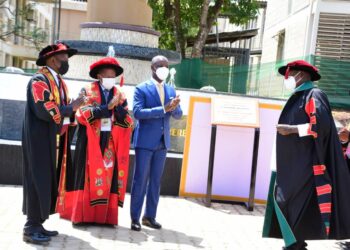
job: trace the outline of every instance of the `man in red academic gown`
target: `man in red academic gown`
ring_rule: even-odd
[[[129,164],[129,150],[132,127],[132,120],[128,113],[127,101],[120,88],[115,87],[116,77],[122,74],[123,69],[114,57],[108,57],[100,60],[90,66],[90,76],[97,80],[85,87],[82,91],[86,96],[87,104],[78,110],[77,117],[79,125],[74,162],[75,175],[73,180],[69,180],[61,176],[58,203],[58,211],[61,217],[71,220],[76,225],[86,223],[92,223],[118,225],[118,206],[123,206],[126,189]]]

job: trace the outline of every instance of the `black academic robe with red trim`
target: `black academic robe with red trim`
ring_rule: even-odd
[[[69,142],[63,138],[68,138],[68,131],[73,132],[70,128],[64,134],[60,136],[61,140],[60,146],[57,148],[57,139],[60,134],[63,124],[64,117],[74,117],[74,113],[71,106],[66,105],[69,101],[67,88],[62,79],[61,88],[57,86],[53,76],[45,66],[36,73],[31,79],[27,87],[27,101],[23,126],[22,135],[23,169],[23,213],[27,215],[29,219],[33,219],[41,222],[47,219],[49,215],[55,212],[55,208],[58,190],[58,184],[59,175],[56,168],[60,165],[63,159],[58,159],[58,155],[61,155],[64,147],[69,148]],[[70,150],[68,150],[68,158],[70,158]]]
[[[297,134],[285,136],[278,134],[276,148],[277,152],[277,170],[276,183],[273,195],[279,209],[267,209],[265,220],[265,229],[264,236],[282,238],[295,239],[299,241],[314,239],[350,239],[350,200],[349,195],[350,173],[344,158],[328,100],[327,96],[319,88],[312,88],[294,93],[287,102],[280,116],[279,123],[292,125],[309,124],[308,136],[301,137]],[[281,212],[289,226],[282,226]],[[292,235],[288,235],[288,229]]]

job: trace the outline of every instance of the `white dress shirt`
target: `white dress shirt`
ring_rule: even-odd
[[[99,83],[100,85],[103,93],[102,93],[106,102],[107,105],[108,103],[108,98],[110,90],[106,89],[100,81]]]
[[[53,76],[55,80],[57,86],[59,87],[60,81],[59,83],[58,75],[54,70],[47,66],[47,67]]]

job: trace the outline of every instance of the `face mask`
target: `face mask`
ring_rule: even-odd
[[[289,76],[288,79],[284,79],[284,84],[286,89],[289,90],[294,90],[296,87],[297,82],[295,77],[298,75],[299,75],[299,73],[295,76]]]
[[[113,87],[116,83],[116,78],[102,78],[102,85],[105,89],[109,90],[113,88]]]
[[[69,65],[68,61],[67,61],[63,60],[65,61],[60,61],[61,66],[60,67],[58,70],[61,75],[63,75],[67,73],[69,69]]]
[[[161,67],[156,70],[156,74],[159,79],[163,81],[168,77],[169,73],[169,69],[166,67]]]
[[[284,85],[287,90],[294,90],[296,86],[296,82],[295,77],[291,76],[289,76],[288,79],[284,79]]]

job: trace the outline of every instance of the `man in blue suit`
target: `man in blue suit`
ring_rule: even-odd
[[[179,120],[182,116],[182,111],[179,104],[181,100],[176,93],[174,88],[164,83],[169,74],[168,59],[162,56],[157,56],[152,59],[152,78],[149,80],[136,86],[134,95],[133,108],[134,116],[137,122],[133,137],[133,142],[135,150],[135,166],[131,194],[131,221],[132,219],[131,229],[137,232],[141,230],[140,220],[141,212],[145,196],[147,193],[146,206],[142,221],[143,225],[156,229],[160,229],[161,225],[156,220],[156,215],[160,192],[160,184],[166,158],[167,149],[170,147],[170,127],[169,122],[171,117]]]

